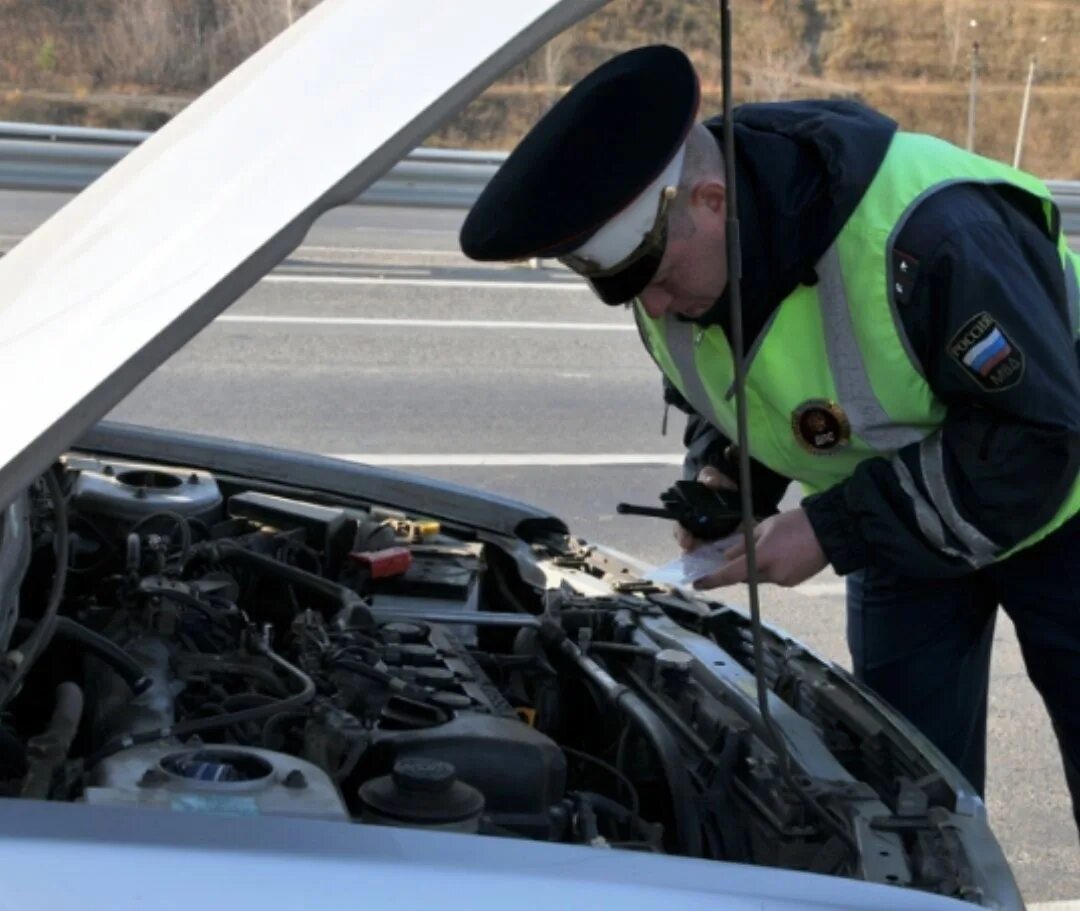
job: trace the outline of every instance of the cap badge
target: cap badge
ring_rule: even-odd
[[[851,429],[847,415],[837,403],[822,399],[812,399],[801,404],[792,412],[791,423],[793,433],[800,446],[808,452],[818,455],[828,454],[847,445],[850,441]]]

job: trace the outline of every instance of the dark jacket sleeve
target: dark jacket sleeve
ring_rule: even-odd
[[[662,380],[665,406],[674,406],[687,415],[683,441],[686,451],[683,464],[683,480],[695,480],[703,467],[714,466],[737,483],[738,477],[737,450],[715,426],[698,414],[666,377]],[[755,513],[759,518],[773,514],[791,481],[755,460],[751,460],[751,483]]]
[[[861,463],[851,478],[802,503],[833,567],[841,574],[875,564],[912,577],[943,577],[964,574],[990,562],[1041,527],[1055,514],[1074,483],[1080,458],[1080,376],[1076,332],[1067,308],[1064,274],[1056,247],[1028,217],[1017,212],[1004,214],[995,202],[982,200],[983,217],[968,220],[939,240],[928,256],[909,259],[918,273],[898,306],[915,355],[931,387],[947,408],[943,425],[922,442],[902,448],[892,459],[874,458]]]

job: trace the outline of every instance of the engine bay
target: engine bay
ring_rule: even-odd
[[[397,510],[193,469],[71,454],[5,510],[0,535],[0,695],[0,796],[186,812],[298,816],[708,858],[851,876],[980,901],[983,881],[965,838],[983,822],[965,815],[963,796],[902,734],[865,708],[826,666],[779,637],[771,639],[766,674],[790,739],[798,745],[789,758],[777,755],[755,712],[750,636],[743,614],[706,606],[634,578],[571,539],[515,542]]]

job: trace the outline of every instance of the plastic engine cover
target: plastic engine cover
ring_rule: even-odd
[[[364,778],[390,773],[396,761],[409,757],[419,757],[451,763],[459,780],[479,790],[485,799],[487,812],[499,823],[531,837],[546,838],[550,822],[549,809],[564,797],[567,772],[565,758],[557,744],[545,735],[515,718],[498,717],[477,713],[462,713],[447,723],[426,729],[380,733],[365,759]]]

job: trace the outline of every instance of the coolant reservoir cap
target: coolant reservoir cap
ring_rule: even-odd
[[[273,775],[274,768],[268,760],[256,754],[240,750],[213,748],[205,748],[177,752],[164,756],[159,763],[161,769],[174,780],[188,786],[203,788],[245,790],[267,783]]]
[[[365,808],[365,821],[441,828],[469,824],[462,831],[473,830],[484,808],[484,796],[470,785],[456,780],[456,771],[453,765],[445,761],[424,757],[406,757],[395,762],[391,775],[370,780],[360,787],[359,793]]]
[[[392,773],[394,783],[400,788],[407,791],[436,793],[448,790],[452,787],[455,777],[455,767],[446,761],[417,757],[401,759],[395,763]]]
[[[656,666],[665,671],[681,673],[688,673],[692,668],[694,661],[693,657],[685,651],[674,649],[664,649],[656,654],[655,659]]]

